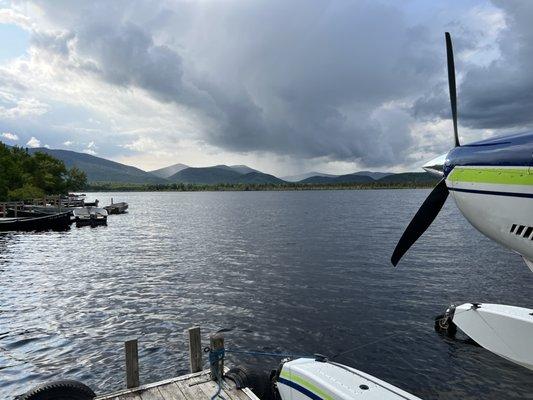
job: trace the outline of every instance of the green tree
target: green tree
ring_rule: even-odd
[[[86,174],[78,168],[66,169],[64,162],[40,151],[31,156],[26,149],[15,147],[9,147],[0,142],[0,200],[24,200],[54,194],[63,194],[70,190],[74,191],[84,189],[87,182]]]
[[[43,190],[36,187],[30,184],[26,184],[19,188],[12,190],[8,192],[8,199],[13,200],[29,200],[37,198],[42,198],[45,194]]]
[[[77,191],[85,189],[87,185],[87,177],[85,172],[76,167],[72,167],[68,172],[67,180],[66,185],[67,190],[72,191]]]

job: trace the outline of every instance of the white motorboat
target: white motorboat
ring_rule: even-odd
[[[108,212],[104,208],[92,207],[81,207],[73,209],[73,214],[76,226],[80,226],[91,225],[89,226],[106,225],[107,221]]]

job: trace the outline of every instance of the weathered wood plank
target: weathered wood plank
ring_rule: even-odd
[[[159,386],[168,383],[182,381],[186,381],[197,376],[205,375],[209,376],[209,371],[207,370],[205,371],[201,371],[197,373],[193,374],[183,375],[176,377],[171,378],[164,380],[143,385],[136,388],[129,389],[125,389],[118,391],[114,393],[102,395],[97,397],[96,400],[112,400],[121,395],[125,395],[131,393],[136,393],[140,391]]]
[[[97,397],[98,400],[210,400],[217,390],[218,384],[210,379],[210,370],[206,370],[198,373],[181,376],[145,385],[131,389],[127,389],[113,394]],[[235,389],[233,382],[224,380],[222,396],[228,400],[260,400],[249,389],[239,390]]]
[[[126,373],[126,384],[127,388],[132,388],[140,386],[139,375],[138,350],[138,346],[137,339],[133,339],[125,342]]]
[[[115,397],[116,400],[141,400],[141,398],[138,393],[127,393],[129,394],[125,394]]]
[[[143,400],[165,400],[164,398],[159,391],[157,387],[146,390],[140,393],[140,398]]]
[[[233,400],[250,400],[250,398],[246,393],[241,390],[237,389],[234,382],[230,380],[224,380],[224,384],[223,389],[224,389],[225,397],[227,397]]]
[[[202,370],[202,355],[201,334],[200,327],[193,327],[188,330],[189,342],[189,351],[190,369],[191,373],[198,372]]]
[[[157,388],[165,400],[187,400],[187,398],[176,383],[171,383],[164,385],[160,386]]]
[[[201,399],[205,398],[204,392],[200,389],[200,385],[198,382],[198,377],[190,380],[176,382],[181,391],[183,392],[187,399]],[[209,379],[209,374],[205,374],[203,380]]]
[[[240,391],[246,395],[248,399],[255,400],[260,400],[249,388],[245,388]]]
[[[210,381],[202,383],[203,384],[198,385],[204,394],[204,397],[211,399],[213,395],[217,392],[218,388],[218,383],[210,380]],[[223,396],[227,396],[227,392],[226,394],[222,388],[222,390],[220,394]],[[233,397],[230,397],[231,400],[234,400]]]

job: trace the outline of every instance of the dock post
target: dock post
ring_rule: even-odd
[[[125,341],[126,374],[126,382],[127,388],[132,388],[140,386],[139,375],[138,349],[138,343],[137,339]]]
[[[193,373],[200,372],[202,369],[202,355],[201,338],[201,334],[200,327],[193,327],[188,329],[189,345],[189,350],[190,372]]]
[[[211,379],[216,381],[223,376],[224,372],[224,337],[222,333],[215,333],[210,336],[210,359]]]

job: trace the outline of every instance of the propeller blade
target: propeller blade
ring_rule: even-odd
[[[450,34],[447,32],[445,33],[447,56],[447,61],[448,77],[450,98],[454,131],[455,146],[457,147],[460,146],[458,134],[457,121],[457,99],[456,90],[455,71],[453,51],[452,43]]]
[[[446,185],[445,179],[442,179],[432,191],[421,206],[413,218],[400,239],[395,249],[391,258],[391,262],[395,267],[403,256],[416,241],[427,229],[435,219],[445,202],[448,196],[449,192]]]

